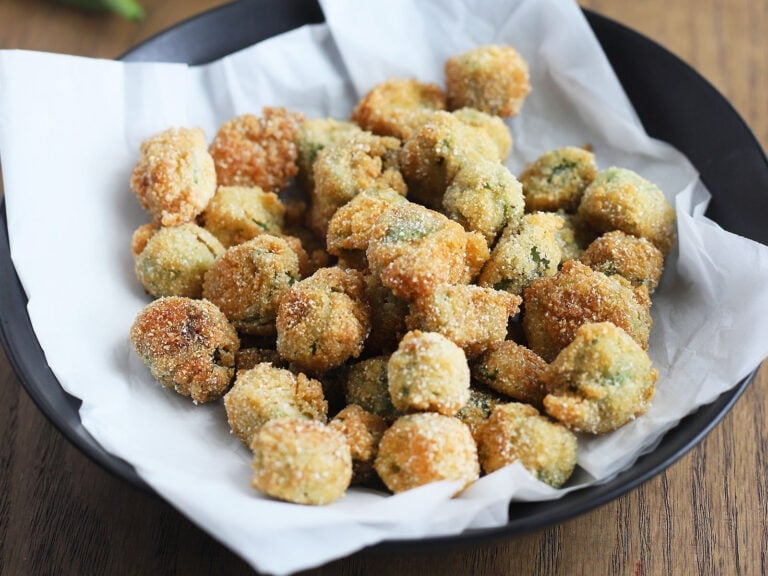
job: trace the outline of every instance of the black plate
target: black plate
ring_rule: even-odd
[[[649,134],[676,145],[693,162],[713,197],[707,214],[725,228],[768,245],[768,229],[763,223],[768,207],[768,161],[752,133],[730,104],[700,75],[668,51],[639,34],[608,19],[587,11],[586,16]],[[392,541],[377,545],[376,550],[477,542],[533,531],[585,512],[618,497],[664,470],[698,443],[723,418],[750,382],[754,372],[717,399],[683,420],[662,439],[660,445],[610,482],[570,493],[558,501],[512,504],[508,524],[498,528],[468,531],[458,536],[424,539],[412,542]],[[105,451],[82,426],[77,412],[81,401],[65,393],[47,365],[26,311],[26,298],[10,258],[4,201],[0,206],[0,336],[9,359],[24,387],[41,410],[70,441],[96,462],[140,489],[151,491],[129,464]],[[197,64],[211,61],[263,39],[305,24],[323,22],[322,13],[316,2],[299,0],[239,1],[181,23],[134,48],[122,58],[127,61],[165,61]]]

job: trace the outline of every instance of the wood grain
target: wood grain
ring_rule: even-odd
[[[663,473],[620,498],[578,518],[528,536],[459,549],[382,555],[366,551],[304,573],[308,575],[395,574],[610,574],[633,575],[668,574],[768,575],[768,415],[768,368],[764,366],[733,410],[700,445]],[[4,355],[0,357],[0,575],[48,574],[165,574],[236,575],[253,573],[245,563],[158,498],[140,492],[99,468],[71,446],[46,420],[24,392]],[[744,0],[699,0],[623,2],[619,0],[585,0],[581,4],[639,30],[689,62],[729,98],[765,148],[768,143],[768,117],[765,98],[768,88],[768,2]],[[147,20],[137,24],[108,15],[84,14],[45,0],[3,0],[0,4],[0,47],[33,49],[112,58],[165,27],[223,2],[214,0],[141,0],[147,10]]]

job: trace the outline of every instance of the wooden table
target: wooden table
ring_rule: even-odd
[[[602,574],[727,574],[753,575],[768,574],[768,368],[765,364],[733,410],[698,447],[645,485],[588,514],[529,536],[452,551],[410,552],[392,556],[361,553],[306,574]],[[23,390],[4,355],[0,355],[0,575],[47,574],[251,574],[250,567],[162,501],[138,491],[98,467],[67,442],[41,414]],[[694,66],[729,98],[753,129],[764,148],[768,146],[768,3],[750,0],[646,0],[640,3],[617,0],[584,0],[583,5],[625,23],[661,43]],[[0,4],[0,48],[24,48],[114,58],[139,41],[176,22],[220,4],[222,0],[142,0],[148,15],[142,23],[127,22],[113,16],[83,14],[43,0],[3,0]]]

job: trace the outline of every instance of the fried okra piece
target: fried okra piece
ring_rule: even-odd
[[[141,248],[138,253],[134,252],[135,273],[137,278],[149,294],[155,297],[172,296],[201,297],[204,275],[218,257],[224,253],[224,248],[216,238],[204,229],[190,222],[176,226],[159,228],[148,237],[144,236],[149,229],[142,227],[138,230],[132,244],[132,248]]]
[[[436,288],[432,293],[414,300],[410,306],[410,313],[406,320],[406,324],[409,329],[440,333],[463,349],[468,358],[472,358],[482,353],[495,343],[503,341],[506,337],[509,317],[518,313],[522,298],[505,292],[473,285],[444,285]]]
[[[519,295],[532,282],[538,278],[551,276],[557,271],[561,258],[561,251],[555,235],[564,222],[557,215],[550,213],[535,213],[523,216],[519,230],[509,225],[505,230],[493,250],[479,277],[479,284]]]
[[[335,145],[324,148],[318,155],[314,167],[315,186],[311,196],[311,204],[309,222],[311,229],[320,237],[325,238],[329,221],[339,208],[363,191],[392,190],[404,196],[407,190],[399,165],[400,142],[397,138],[375,136],[366,131]]]
[[[449,109],[453,110],[464,107],[471,107],[490,114],[504,117],[517,115],[530,89],[528,64],[512,46],[488,45],[478,47],[465,53],[453,56],[445,63],[446,90]]]
[[[289,112],[284,108],[264,107],[260,118],[252,114],[241,115],[223,124],[216,135],[210,147],[210,153],[215,163],[217,180],[220,186],[234,186],[259,187],[268,192],[276,192],[287,187],[291,178],[297,174],[298,170],[296,163],[298,152],[295,141],[298,130],[304,119],[302,114]]]
[[[251,369],[262,363],[269,363],[278,368],[283,368],[287,365],[275,350],[267,348],[247,347],[241,347],[236,356],[236,369],[239,372]]]
[[[393,206],[378,218],[372,229],[366,254],[371,271],[388,288],[398,297],[409,300],[428,294],[441,284],[454,284],[469,281],[488,256],[487,246],[481,236],[466,232],[460,225],[441,214],[410,202]]]
[[[561,264],[570,260],[576,260],[580,258],[584,251],[588,246],[597,236],[593,230],[575,213],[566,213],[558,210],[557,214],[563,221],[563,226],[556,232],[555,236],[561,250]]]
[[[654,244],[664,255],[668,254],[676,240],[675,231],[676,216],[674,208],[668,203],[661,190],[654,184],[628,169],[612,167],[599,173],[596,178],[586,189],[578,208],[578,214],[587,223],[599,232],[619,230],[632,235],[645,238]]]
[[[319,374],[340,365],[350,358],[357,358],[362,350],[364,341],[370,329],[370,310],[364,294],[364,282],[361,274],[353,270],[345,270],[336,267],[320,269],[312,276],[293,285],[281,299],[277,317],[277,349],[282,357],[304,369]]]
[[[313,167],[319,152],[325,148],[342,142],[357,134],[362,132],[359,126],[351,122],[341,121],[331,118],[307,119],[301,126],[297,132],[296,141],[298,149],[298,182],[306,192],[311,193],[314,187]]]
[[[208,151],[204,133],[198,128],[170,128],[144,141],[140,147],[140,155],[131,175],[130,186],[140,204],[151,216],[156,225],[171,226],[191,221],[203,211],[216,190],[216,175],[213,159]]]
[[[199,219],[203,226],[227,248],[250,240],[263,233],[280,235],[282,231],[285,208],[275,193],[265,192],[259,187],[220,186]]]
[[[471,373],[473,379],[514,400],[541,407],[543,399],[546,393],[545,382],[545,374],[547,367],[547,363],[533,351],[511,340],[507,340],[493,345],[471,365]]]
[[[384,418],[388,422],[392,422],[404,414],[394,406],[389,393],[388,370],[389,356],[380,356],[373,358],[367,359],[351,365],[347,373],[347,380],[345,386],[345,397],[348,404],[358,405],[368,412]]]
[[[645,350],[621,329],[609,322],[584,324],[578,330],[574,339],[557,357],[549,367],[546,376],[549,393],[544,399],[544,407],[548,414],[575,431],[597,434],[607,433],[623,426],[648,410],[655,393],[655,383],[658,376]]]
[[[437,84],[419,82],[415,79],[393,78],[376,85],[362,98],[353,111],[351,119],[364,129],[378,135],[395,137],[402,140],[406,139],[435,111],[445,109],[445,95]]]
[[[139,312],[130,330],[130,341],[136,353],[150,370],[153,377],[166,387],[173,389],[181,395],[191,397],[195,403],[203,403],[217,399],[227,390],[235,374],[235,359],[240,343],[235,330],[218,308],[209,301],[173,296],[155,300]]]
[[[479,435],[478,450],[481,467],[486,473],[490,473],[515,462],[519,462],[539,480],[555,488],[562,486],[571,476],[575,468],[577,457],[577,440],[574,434],[562,425],[552,422],[540,414],[538,410],[532,406],[520,403],[500,404],[492,409],[492,413]]]
[[[547,152],[528,165],[520,177],[527,211],[557,211],[574,212],[578,207],[585,189],[595,178],[598,172],[594,154],[584,148],[572,147],[565,147]]]
[[[469,399],[470,373],[466,357],[462,349],[439,333],[414,330],[407,333],[400,342],[397,350],[390,356],[387,367],[389,392],[393,404],[397,409],[408,412],[419,411],[435,412],[449,416],[454,416]]]
[[[234,384],[224,397],[224,404],[230,429],[245,445],[249,445],[253,437],[260,427],[270,420],[287,417],[325,422],[327,417],[328,405],[324,397],[321,383],[301,373],[296,374],[286,369],[276,367],[269,363],[259,363],[250,369],[238,371]]]
[[[458,171],[462,166],[482,160],[501,161],[502,159],[498,146],[485,129],[470,125],[448,112],[435,112],[412,136],[405,141],[400,156],[400,163],[403,175],[408,186],[409,198],[432,209],[441,209],[443,195]]]
[[[250,447],[253,453],[252,469],[253,475],[251,483],[254,488],[278,499],[298,504],[319,505],[330,504],[343,496],[352,479],[352,460],[350,448],[345,437],[340,431],[315,421],[298,420],[291,418],[282,418],[265,424],[254,437]]]
[[[443,199],[444,212],[450,218],[460,223],[466,230],[478,232],[483,235],[488,245],[492,245],[500,232],[508,225],[517,230],[523,217],[524,205],[521,186],[518,181],[504,165],[493,161],[479,161],[464,166],[460,169],[446,190]]]
[[[644,238],[635,237],[617,230],[606,233],[592,242],[581,257],[581,262],[592,268],[609,276],[618,274],[625,278],[634,286],[645,285],[650,295],[654,292],[662,275],[664,262],[664,257],[660,250],[649,241]]]
[[[468,401],[459,411],[456,415],[457,418],[468,426],[476,444],[479,440],[480,432],[490,416],[494,406],[508,402],[500,396],[490,391],[477,388],[473,386],[470,390],[470,396]]]
[[[500,162],[504,162],[508,155],[512,147],[512,137],[505,123],[500,117],[488,114],[479,110],[473,108],[465,107],[452,112],[453,115],[462,122],[473,127],[483,130],[496,144],[498,151],[498,158]]]
[[[351,450],[353,470],[352,484],[367,483],[376,476],[373,466],[381,439],[388,426],[387,422],[381,417],[366,411],[358,405],[351,404],[347,406],[332,419],[328,426],[343,433],[346,438]]]
[[[371,311],[371,329],[365,344],[366,350],[378,353],[390,352],[397,348],[400,339],[407,331],[405,320],[408,313],[408,303],[395,295],[390,289],[382,285],[378,278],[371,274],[365,274],[365,280],[366,286],[365,290]]]
[[[217,305],[238,330],[245,334],[260,335],[271,335],[275,333],[275,324],[278,304],[285,293],[300,278],[298,257],[285,240],[268,234],[262,234],[249,241],[230,248],[214,263],[205,275],[202,294]]]
[[[523,293],[525,310],[522,323],[529,347],[550,363],[574,338],[579,327],[584,323],[608,321],[623,329],[643,348],[647,348],[652,321],[650,313],[651,300],[645,286],[633,288],[626,279],[619,276],[607,276],[577,261],[568,261],[556,275],[534,281]]]
[[[476,446],[469,429],[465,424],[456,418],[434,413],[420,413],[402,416],[385,432],[379,445],[379,451],[374,464],[375,470],[389,490],[398,493],[430,483],[445,480],[458,480],[463,482],[464,489],[479,477],[479,466]]]

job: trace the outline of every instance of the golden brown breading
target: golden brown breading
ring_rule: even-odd
[[[171,226],[191,221],[204,209],[215,192],[217,182],[213,159],[208,151],[203,131],[198,128],[172,128],[153,136],[141,143],[139,158],[131,175],[130,186],[142,206],[150,215],[156,225]]]
[[[366,411],[358,405],[350,404],[338,413],[330,422],[328,426],[342,432],[346,438],[351,450],[353,469],[352,484],[366,483],[371,480],[375,475],[373,463],[378,453],[378,447],[382,437],[388,426],[387,422],[381,417]]]
[[[504,117],[517,115],[530,89],[530,83],[527,63],[515,49],[510,46],[489,45],[478,47],[462,54],[453,56],[445,63],[446,88],[449,110],[465,107],[472,107],[487,113]]]
[[[563,221],[563,226],[555,234],[556,239],[561,249],[561,264],[570,260],[579,259],[588,245],[598,236],[586,223],[585,224],[577,214],[570,214],[559,210],[557,214]]]
[[[509,401],[490,390],[481,389],[473,385],[470,389],[470,397],[466,404],[462,407],[456,415],[456,417],[468,426],[476,444],[479,440],[480,432],[490,416],[494,406],[508,402]]]
[[[512,146],[512,137],[503,119],[497,116],[491,115],[476,109],[468,107],[464,107],[453,111],[452,114],[462,122],[469,125],[482,130],[495,142],[498,150],[498,160],[503,163],[508,156]]]
[[[479,468],[476,446],[468,427],[456,418],[433,413],[422,413],[402,416],[386,431],[379,445],[379,451],[374,466],[376,471],[389,490],[398,493],[430,483],[445,480],[461,480],[465,488],[479,477]]]
[[[595,178],[598,172],[594,154],[583,148],[565,147],[547,152],[528,165],[520,177],[525,199],[525,207],[527,211],[556,211],[575,212],[585,189]]]
[[[343,142],[352,136],[362,132],[359,126],[351,122],[339,121],[331,118],[307,119],[299,128],[296,139],[298,150],[298,181],[305,191],[311,193],[314,187],[313,166],[320,151],[329,146]]]
[[[260,118],[250,114],[241,115],[223,124],[216,135],[210,147],[210,153],[214,160],[217,178],[219,186],[257,186],[268,192],[276,192],[287,187],[291,178],[297,174],[298,170],[296,163],[298,152],[295,141],[298,129],[304,120],[303,114],[288,112],[285,108],[265,107]]]
[[[259,364],[264,363],[269,363],[278,368],[283,368],[287,365],[275,350],[267,348],[247,347],[241,347],[236,356],[236,368],[238,372],[248,370],[254,368]]]
[[[200,223],[227,248],[244,242],[264,233],[275,235],[281,235],[284,219],[285,207],[274,192],[265,192],[259,187],[238,187],[220,186],[200,217]]]
[[[404,414],[393,406],[389,392],[388,373],[388,366],[389,356],[380,356],[361,361],[351,365],[347,373],[347,380],[345,386],[345,396],[347,404],[354,404],[360,406],[367,411],[382,417],[388,422],[392,422]]]
[[[652,321],[650,314],[651,302],[646,288],[641,286],[633,290],[629,282],[619,276],[607,276],[591,269],[578,261],[573,260],[566,263],[556,275],[534,281],[523,293],[525,311],[523,318],[523,326],[529,347],[547,361],[552,361],[562,349],[572,341],[578,328],[584,323],[609,321],[623,329],[644,348],[647,347]]]
[[[510,340],[492,345],[471,367],[471,371],[473,379],[517,401],[527,403],[540,408],[546,392],[545,383],[545,373],[548,365],[541,357],[531,350]]]
[[[609,322],[584,324],[579,328],[574,339],[557,357],[548,368],[546,376],[549,393],[544,399],[544,407],[549,415],[576,431],[600,434],[615,430],[647,411],[655,393],[655,383],[658,376],[646,352],[625,332]]]
[[[581,257],[581,262],[608,276],[618,274],[625,278],[634,286],[645,285],[650,295],[654,292],[662,275],[664,262],[664,255],[650,242],[644,238],[635,237],[617,230],[606,233],[592,242]]]
[[[220,397],[228,388],[235,374],[235,358],[240,344],[235,330],[217,307],[208,301],[173,296],[155,300],[140,311],[130,329],[130,341],[137,354],[147,366],[152,374],[160,383],[184,396],[190,396],[195,403],[212,401]]]

